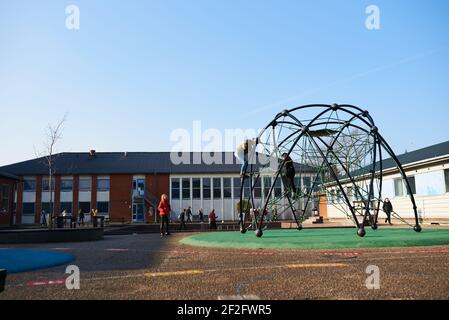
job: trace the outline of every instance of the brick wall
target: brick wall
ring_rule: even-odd
[[[110,175],[110,191],[109,210],[109,214],[111,222],[120,222],[130,223],[132,219],[132,214],[131,210],[132,202],[131,195],[132,183],[133,175]]]
[[[14,203],[14,190],[16,182],[15,180],[2,177],[0,177],[0,187],[3,185],[8,185],[9,187],[9,201],[8,212],[4,213],[0,213],[0,226],[7,226],[11,224],[11,221]]]

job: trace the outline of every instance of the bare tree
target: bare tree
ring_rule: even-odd
[[[45,131],[46,135],[45,139],[43,143],[43,147],[42,151],[38,152],[35,151],[37,157],[41,158],[48,170],[49,183],[50,201],[50,206],[51,216],[49,220],[49,227],[52,228],[53,227],[52,218],[54,215],[53,183],[53,179],[55,172],[55,168],[54,164],[56,159],[55,150],[57,142],[62,139],[63,126],[67,119],[67,112],[60,121],[55,125],[49,123]]]

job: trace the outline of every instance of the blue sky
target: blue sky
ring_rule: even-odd
[[[397,0],[384,1],[330,0],[326,1],[186,0],[113,1],[109,0],[67,1],[40,1],[0,0],[0,123],[3,137],[0,158],[0,165],[33,158],[34,146],[39,149],[44,137],[44,129],[49,122],[56,122],[68,111],[63,140],[58,144],[58,151],[87,151],[92,148],[98,151],[167,151],[171,149],[170,134],[176,128],[191,129],[193,120],[201,120],[204,129],[259,128],[265,126],[278,111],[309,103],[351,103],[370,110],[383,134],[398,153],[449,140],[448,120],[449,116],[449,21],[447,17],[449,2],[444,0],[418,1]],[[381,29],[373,31],[365,29],[365,9],[370,3],[380,7]],[[75,3],[80,9],[80,31],[71,31],[65,28],[65,7]]]

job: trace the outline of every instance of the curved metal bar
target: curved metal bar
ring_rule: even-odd
[[[383,146],[395,162],[400,172],[402,177],[406,184],[410,199],[412,203],[414,212],[416,225],[415,224],[416,231],[421,230],[419,219],[418,215],[416,202],[407,176],[403,167],[399,160],[389,145],[385,140],[379,133],[378,136]]]
[[[366,205],[364,218],[361,229],[363,230],[366,219],[370,216],[370,212],[371,200],[374,193],[374,182],[376,169],[376,165],[377,147],[377,133],[373,131],[374,137],[374,148],[373,153],[374,151],[373,160],[373,165],[371,174],[370,187],[368,195],[368,201]]]

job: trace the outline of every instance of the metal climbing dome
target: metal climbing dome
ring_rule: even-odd
[[[298,230],[302,230],[302,223],[306,220],[307,216],[323,197],[351,220],[357,228],[358,235],[362,237],[366,235],[365,226],[369,225],[376,231],[378,214],[384,199],[382,195],[383,161],[385,155],[391,157],[400,172],[408,193],[416,224],[412,225],[395,213],[396,217],[413,228],[417,232],[421,231],[416,205],[410,183],[400,162],[392,149],[384,139],[369,112],[358,107],[350,105],[327,105],[316,104],[302,106],[280,112],[261,132],[250,148],[245,153],[246,166],[242,177],[239,209],[240,217],[239,221],[241,233],[253,228],[258,237],[262,237],[263,231],[267,226],[268,212],[275,215],[289,212],[296,222]],[[250,213],[252,220],[250,224],[245,220]],[[307,177],[308,183],[304,186],[302,177]],[[338,201],[331,201],[337,197]]]

